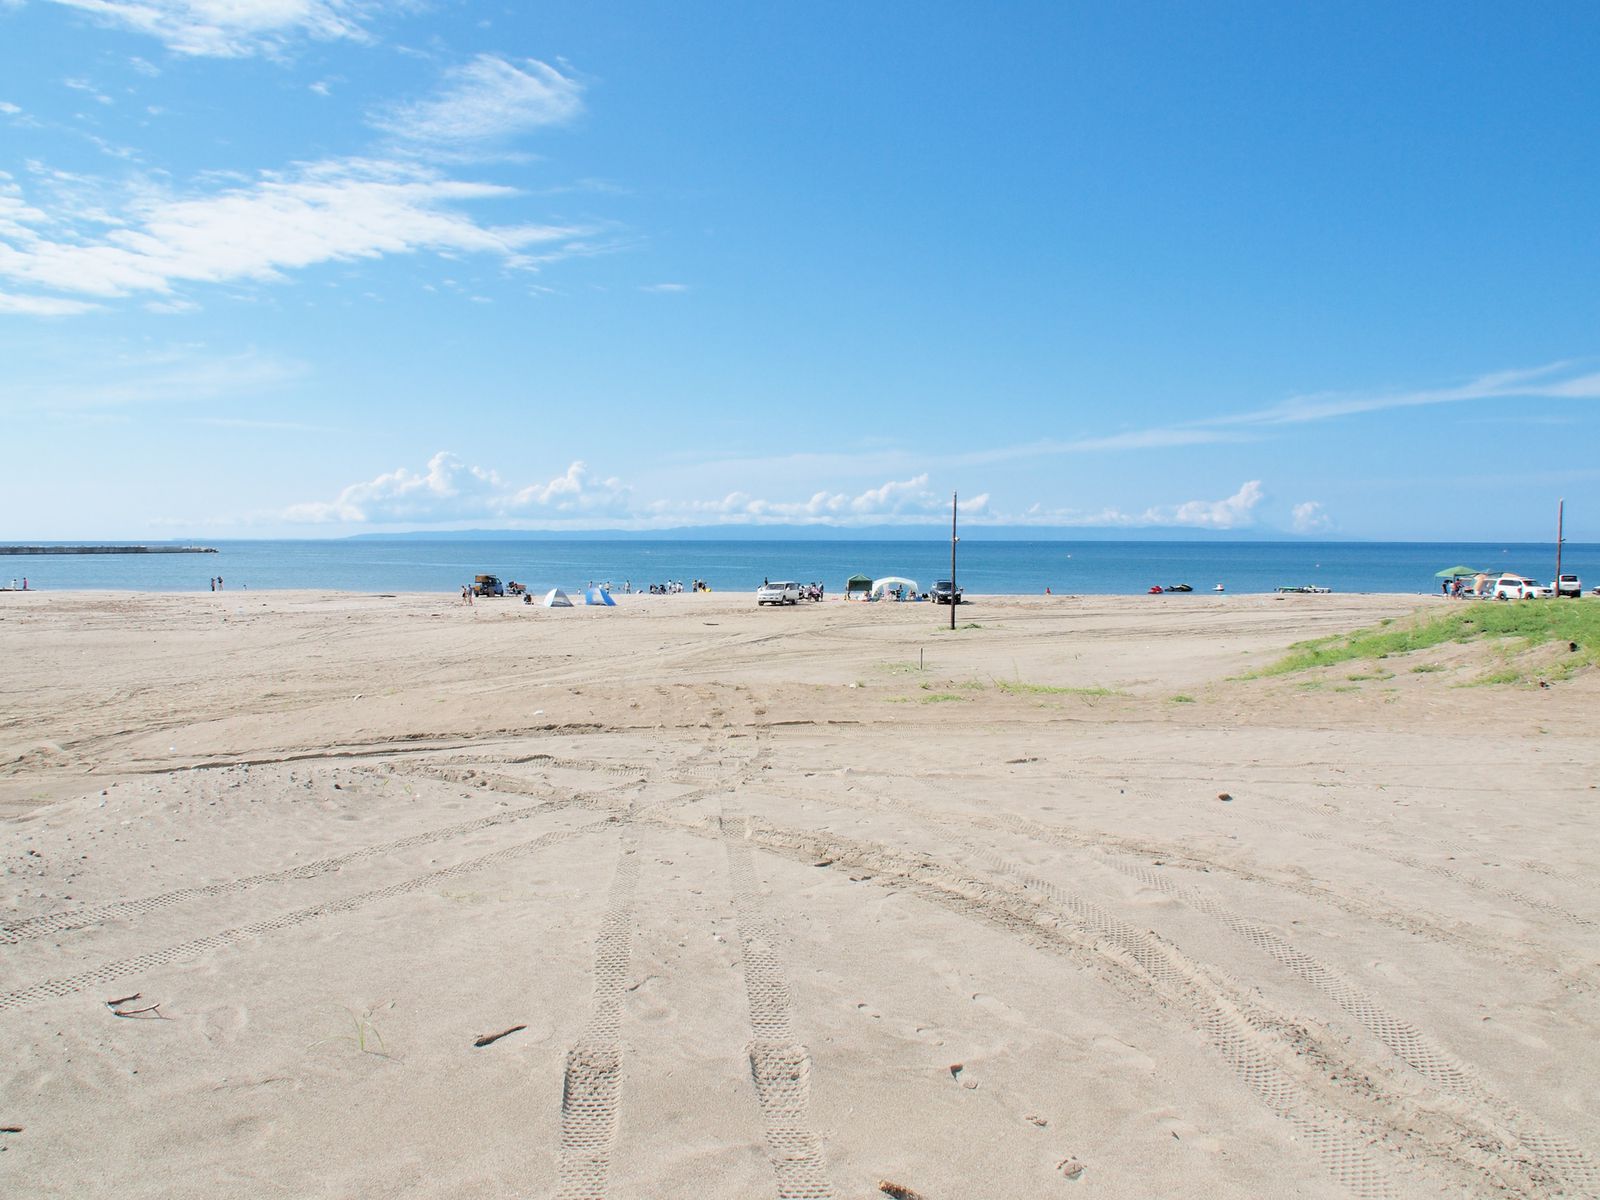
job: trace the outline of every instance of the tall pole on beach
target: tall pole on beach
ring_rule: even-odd
[[[1560,581],[1562,562],[1563,530],[1564,514],[1564,498],[1558,500],[1558,527],[1556,547],[1556,578],[1555,582],[1556,598],[1560,599]]]
[[[956,627],[956,609],[959,598],[956,575],[957,517],[957,492],[952,492],[952,499],[951,570],[950,575],[950,628],[953,632]]]

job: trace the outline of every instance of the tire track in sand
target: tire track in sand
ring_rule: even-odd
[[[793,1026],[793,996],[775,949],[775,935],[762,910],[744,816],[725,808],[718,823],[726,851],[753,1038],[747,1052],[770,1159],[775,1173],[779,1200],[830,1200],[834,1196],[820,1139],[811,1129],[809,1118],[810,1055],[796,1037]]]
[[[620,1027],[622,999],[630,960],[640,859],[636,837],[630,832],[624,835],[608,900],[596,943],[594,992],[585,1029],[567,1055],[562,1092],[558,1200],[604,1200],[617,1131],[621,1075]]]
[[[18,1008],[47,999],[70,995],[95,984],[105,983],[155,967],[194,959],[206,954],[276,930],[292,928],[326,916],[353,911],[373,902],[416,892],[437,882],[529,855],[552,845],[571,840],[613,823],[610,818],[573,829],[553,831],[528,841],[387,886],[306,907],[126,959],[117,960],[72,976],[51,979],[0,994],[0,1011]]]
[[[271,872],[260,873],[223,882],[178,889],[146,897],[113,901],[85,908],[46,914],[0,927],[0,944],[13,944],[96,925],[113,920],[140,915],[188,901],[246,891],[268,883],[312,878],[364,859],[389,854],[503,824],[521,821],[536,815],[571,808],[604,808],[606,793],[591,793],[555,799],[517,809],[502,811],[479,818]]]
[[[1545,1183],[1551,1174],[1592,1197],[1600,1183],[1600,1165],[1581,1147],[1542,1130],[1510,1103],[1495,1094],[1468,1063],[1455,1057],[1425,1032],[1383,1008],[1366,990],[1335,969],[1308,954],[1263,925],[1232,912],[1210,896],[1178,882],[1139,861],[1096,850],[1095,854],[1113,869],[1181,901],[1213,919],[1323,993],[1407,1065],[1442,1090],[1475,1106],[1473,1121],[1489,1135],[1475,1142],[1476,1150],[1490,1156],[1498,1167],[1518,1169]]]

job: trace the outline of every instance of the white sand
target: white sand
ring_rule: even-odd
[[[241,592],[200,596],[0,595],[0,917],[0,1126],[0,1196],[869,1197],[890,1180],[930,1200],[985,1197],[1590,1196],[1600,1194],[1599,680],[1591,673],[1544,688],[1459,686],[1488,670],[1490,649],[1458,646],[1299,676],[1238,680],[1292,642],[1443,604],[1407,597],[978,598],[947,631],[947,609],[840,603],[756,611],[750,596],[621,597],[617,610],[547,610],[504,601]],[[475,1037],[526,1026],[481,1049]]]

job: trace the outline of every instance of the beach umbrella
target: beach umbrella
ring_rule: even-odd
[[[1479,570],[1463,566],[1458,566],[1436,572],[1435,578],[1450,579],[1470,577],[1482,574]]]

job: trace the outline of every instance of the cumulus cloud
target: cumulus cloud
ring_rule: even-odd
[[[287,172],[269,172],[211,195],[174,196],[146,189],[126,198],[123,211],[50,215],[24,202],[13,185],[0,186],[0,279],[77,296],[120,297],[135,293],[167,294],[178,284],[282,280],[286,272],[322,263],[420,252],[488,254],[516,265],[528,265],[532,248],[541,246],[543,257],[560,256],[563,244],[590,232],[579,228],[532,224],[492,226],[478,223],[462,209],[469,202],[515,195],[513,188],[451,179],[418,164],[348,158],[303,165]]]
[[[775,523],[847,525],[877,523],[923,523],[930,516],[948,514],[950,501],[948,494],[930,490],[926,473],[904,481],[890,481],[859,493],[818,491],[806,500],[788,501],[759,498],[742,491],[731,492],[718,501],[660,502],[651,507],[657,517],[710,519],[722,523]],[[986,511],[990,497],[985,493],[961,502],[964,514],[976,515]]]
[[[177,53],[199,57],[238,57],[278,53],[295,38],[367,40],[363,22],[387,6],[372,0],[52,0],[58,4],[91,14],[101,21],[153,37]]]
[[[1195,500],[1184,503],[1171,510],[1151,509],[1152,523],[1166,523],[1212,529],[1234,529],[1250,525],[1253,521],[1253,511],[1264,496],[1260,481],[1248,481],[1234,494],[1226,499],[1213,501]]]
[[[506,482],[495,470],[467,464],[449,451],[439,451],[429,461],[425,471],[418,473],[403,467],[345,487],[333,501],[296,504],[283,512],[285,520],[308,523],[434,523],[465,520],[495,520],[537,517],[555,520],[623,514],[627,507],[627,489],[618,478],[596,478],[581,461],[572,463],[564,474],[546,482],[520,487]]]
[[[542,126],[560,124],[572,119],[582,110],[582,86],[546,63],[529,59],[516,64],[494,55],[485,54],[447,73],[442,90],[434,97],[382,110],[370,117],[374,125],[405,140],[428,143],[449,144],[492,140]]]
[[[1301,533],[1311,533],[1324,532],[1333,528],[1333,522],[1319,501],[1305,501],[1294,506],[1292,510],[1292,526],[1295,531]]]
[[[1171,506],[1150,506],[1141,513],[1128,513],[1113,507],[1090,510],[1050,508],[1035,503],[1019,517],[1004,516],[994,518],[1008,523],[1086,527],[1142,527],[1175,525],[1223,530],[1247,527],[1254,523],[1254,511],[1265,495],[1260,481],[1247,481],[1233,495],[1221,500],[1194,500]]]

